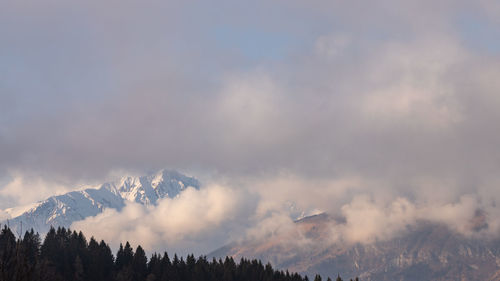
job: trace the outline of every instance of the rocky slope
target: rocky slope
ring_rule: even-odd
[[[453,232],[443,225],[422,222],[395,238],[370,244],[352,244],[329,242],[329,222],[332,218],[324,214],[305,218],[295,222],[295,228],[284,233],[252,241],[246,241],[225,246],[210,254],[217,257],[228,255],[238,258],[243,257],[253,257],[265,260],[280,268],[305,273],[312,277],[316,273],[333,277],[339,273],[345,277],[359,276],[363,280],[500,280],[500,241],[486,241],[469,238]]]

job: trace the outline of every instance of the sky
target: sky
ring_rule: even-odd
[[[220,189],[240,194],[238,204],[227,205],[227,198],[213,197],[214,204],[226,204],[227,211],[241,216],[220,218],[212,236],[217,237],[217,229],[236,228],[245,233],[249,224],[256,227],[287,202],[296,202],[301,209],[337,212],[359,224],[365,223],[356,219],[368,213],[381,220],[402,206],[413,211],[378,224],[397,231],[399,224],[425,217],[448,223],[454,228],[467,233],[464,226],[479,210],[487,215],[490,236],[500,232],[499,210],[500,132],[500,4],[493,0],[465,1],[297,1],[95,1],[71,2],[55,0],[39,1],[0,1],[0,209],[25,204],[86,185],[99,183],[124,173],[143,174],[165,168],[172,168],[200,178],[208,188],[202,192],[221,194]],[[360,215],[355,206],[373,206]],[[195,249],[207,249],[203,242],[196,242]],[[374,226],[374,238],[381,228]],[[240,222],[250,216],[255,220]]]

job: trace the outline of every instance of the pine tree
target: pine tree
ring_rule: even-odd
[[[35,234],[32,228],[30,231],[26,231],[23,239],[18,240],[16,245],[15,276],[16,280],[34,280],[36,275],[37,263],[39,258],[40,250],[40,238],[37,232]]]
[[[167,252],[166,251],[161,259],[161,265],[162,271],[160,280],[171,280],[172,278],[172,273],[173,269],[172,268],[172,264],[169,257]]]
[[[128,242],[123,247],[121,243],[115,260],[108,245],[103,240],[99,243],[92,237],[88,243],[82,233],[63,228],[51,229],[40,247],[40,236],[32,231],[27,231],[22,239],[16,240],[10,229],[5,227],[0,233],[0,281],[8,280],[23,281],[57,281],[72,280],[77,281],[84,280],[101,281],[105,280],[116,281],[227,281],[251,281],[255,280],[270,281],[309,281],[307,275],[303,278],[298,274],[273,269],[270,263],[264,266],[260,260],[250,260],[242,258],[239,263],[235,263],[232,257],[226,257],[224,261],[213,259],[210,263],[203,255],[197,259],[191,254],[187,256],[185,260],[175,254],[171,263],[166,251],[163,256],[153,254],[149,262],[141,246],[137,246],[135,253]],[[321,281],[321,275],[316,275],[314,281]],[[339,275],[336,280],[341,281]]]
[[[151,257],[147,265],[147,272],[148,274],[146,278],[147,281],[154,281],[159,280],[160,277],[161,279],[162,271],[161,264],[161,260],[157,253],[154,253]]]
[[[32,229],[28,232],[27,230],[21,243],[21,244],[24,251],[24,256],[26,256],[29,265],[34,265],[40,254],[40,250],[41,242],[40,237],[38,233],[34,233],[34,229]]]
[[[171,270],[168,272],[168,276],[170,277],[169,281],[179,281],[181,280],[180,265],[180,261],[177,255],[178,254],[174,254],[174,257],[173,257]]]
[[[147,273],[147,258],[145,253],[141,246],[139,245],[136,249],[136,251],[133,257],[132,265],[132,269],[134,273],[134,280],[138,281],[142,281],[145,280]]]
[[[1,280],[12,280],[14,276],[15,272],[16,250],[16,239],[14,235],[9,228],[5,225],[3,229],[1,230],[0,235],[0,276]]]
[[[123,259],[124,257],[124,251],[122,243],[120,243],[119,248],[117,252],[116,257],[115,267],[117,271],[124,267],[124,263]]]
[[[116,267],[117,271],[118,271],[132,264],[134,254],[132,248],[129,243],[130,242],[126,242],[125,248],[121,243],[119,249],[117,253],[116,262]]]
[[[99,244],[99,256],[98,254],[99,263],[101,266],[102,279],[100,280],[110,280],[113,271],[114,263],[114,258],[111,250],[109,246],[102,240]]]

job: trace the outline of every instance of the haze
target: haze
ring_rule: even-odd
[[[496,1],[259,1],[83,1],[0,1],[0,209],[23,205],[54,195],[127,174],[142,174],[168,167],[198,177],[205,185],[200,191],[192,190],[179,198],[162,201],[153,211],[133,204],[120,213],[106,213],[75,225],[111,242],[149,237],[148,250],[166,247],[204,253],[236,238],[270,232],[275,226],[290,224],[290,201],[306,213],[327,212],[345,217],[346,223],[337,235],[351,241],[367,241],[399,232],[404,226],[423,218],[448,224],[453,229],[469,235],[499,236],[500,226],[500,176],[500,4]],[[475,232],[466,226],[480,213],[485,215],[487,226]],[[166,212],[183,219],[167,222],[158,212]],[[99,226],[112,222],[114,229],[104,233]]]

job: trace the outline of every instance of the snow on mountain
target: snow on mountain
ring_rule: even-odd
[[[199,188],[199,182],[193,178],[185,176],[175,171],[163,170],[155,174],[141,177],[124,177],[118,182],[105,184],[102,186],[114,193],[121,195],[119,196],[126,200],[147,205],[154,204],[160,199],[166,197],[173,198],[189,186]]]
[[[189,186],[199,189],[200,183],[194,178],[183,175],[175,171],[166,170],[162,170],[157,173],[145,176],[136,177],[128,176],[121,179],[115,182],[104,183],[98,188],[91,188],[79,191],[70,192],[62,195],[54,196],[42,201],[33,204],[24,212],[14,211],[20,208],[12,208],[11,213],[13,218],[2,223],[8,223],[12,229],[20,232],[32,228],[41,233],[45,233],[49,230],[51,226],[60,226],[69,227],[73,222],[97,215],[107,208],[112,208],[120,210],[124,207],[126,201],[135,202],[146,205],[154,205],[159,199],[168,197],[173,198],[177,196]]]

